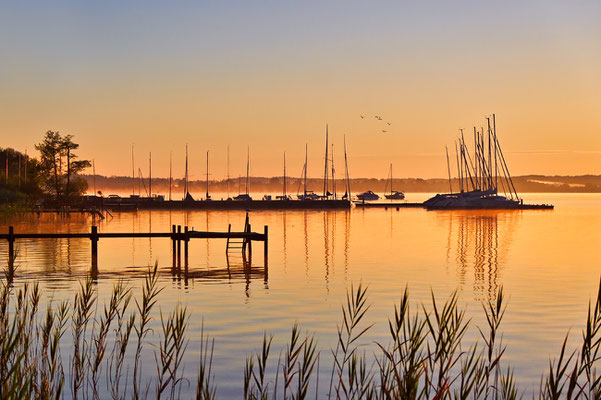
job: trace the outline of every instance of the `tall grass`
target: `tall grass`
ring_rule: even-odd
[[[14,260],[9,261],[10,266],[0,283],[0,398],[5,399],[114,398],[180,398],[183,391],[196,394],[197,399],[217,399],[216,378],[213,371],[215,340],[204,333],[204,323],[200,332],[200,350],[195,383],[184,374],[184,356],[189,344],[188,334],[190,313],[180,304],[168,313],[158,310],[159,322],[152,324],[161,291],[156,264],[146,275],[139,298],[133,298],[132,288],[122,281],[115,284],[107,304],[99,305],[95,283],[89,279],[83,281],[71,302],[49,302],[44,310],[39,310],[41,291],[37,284],[25,284],[14,288],[14,277],[19,272]],[[336,345],[330,350],[332,363],[325,373],[330,377],[325,386],[319,382],[321,357],[316,337],[294,323],[285,346],[273,357],[273,337],[265,333],[259,352],[247,356],[244,370],[240,371],[243,388],[240,394],[244,399],[301,399],[318,398],[353,399],[516,399],[522,397],[511,367],[503,358],[506,348],[502,340],[501,327],[506,308],[504,291],[500,288],[494,300],[482,305],[487,325],[478,328],[479,336],[467,346],[466,333],[470,324],[455,292],[443,303],[438,302],[433,292],[429,304],[412,307],[408,290],[404,289],[388,323],[388,339],[367,348],[372,324],[368,323],[369,307],[366,287],[352,285],[347,294],[336,333]],[[543,399],[601,399],[601,376],[598,371],[601,354],[601,281],[596,301],[590,304],[580,347],[569,350],[567,336],[541,378],[540,388],[534,396]],[[154,353],[154,368],[142,363],[143,354]],[[155,346],[149,346],[149,334],[153,335]],[[150,326],[160,326],[154,332]],[[68,347],[69,355],[63,353]]]

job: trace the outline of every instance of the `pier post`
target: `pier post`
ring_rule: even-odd
[[[12,267],[12,265],[14,261],[15,256],[14,249],[14,240],[15,242],[14,235],[14,228],[13,226],[9,226],[8,236],[8,245],[9,245],[8,249],[9,263],[9,267]]]
[[[97,273],[98,267],[98,237],[97,226],[92,226],[91,229],[91,233],[90,237],[91,243],[91,255],[92,271],[93,273]]]
[[[226,257],[227,257],[229,250],[230,237],[231,229],[231,222],[228,226],[228,233],[226,245]]]
[[[267,281],[268,273],[268,227],[266,224],[264,227],[264,265],[265,281]]]
[[[264,227],[264,262],[266,268],[268,264],[268,227],[266,224]]]
[[[178,225],[177,228],[177,238],[178,236],[177,243],[177,268],[180,269],[181,269],[181,225]]]
[[[249,260],[252,264],[252,240],[250,239],[248,239],[247,244],[248,242],[248,248]],[[252,232],[250,223],[249,225],[248,223],[248,233]]]
[[[188,226],[185,226],[184,229],[184,235],[185,233],[184,242],[184,266],[186,273],[188,270],[188,244],[189,240],[188,231],[189,231]]]
[[[176,250],[177,252],[176,245],[176,241],[175,237],[176,233],[176,225],[172,225],[172,233],[171,237],[172,243],[172,268],[175,269],[176,267]]]

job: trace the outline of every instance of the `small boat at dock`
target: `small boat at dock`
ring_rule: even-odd
[[[357,199],[361,201],[372,201],[379,200],[380,197],[377,194],[370,190],[367,191],[356,195]]]
[[[389,173],[389,179],[387,179],[387,180],[384,192],[386,193],[388,185],[390,185],[390,194],[384,194],[385,198],[389,200],[401,200],[405,199],[405,196],[403,192],[393,190],[392,166],[392,164],[390,164]]]

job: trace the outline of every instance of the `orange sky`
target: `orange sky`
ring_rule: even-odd
[[[153,153],[153,175],[168,175],[169,151],[173,151],[175,175],[182,174],[185,143],[190,145],[192,179],[205,174],[205,151],[210,150],[212,178],[223,178],[226,173],[226,147],[231,145],[230,175],[244,174],[247,144],[251,149],[252,175],[281,175],[283,151],[287,152],[288,174],[301,175],[305,142],[309,145],[309,176],[321,175],[325,124],[329,124],[338,170],[342,175],[342,135],[347,134],[351,177],[385,177],[391,161],[398,177],[445,177],[444,145],[452,145],[459,129],[485,124],[485,116],[496,112],[498,133],[513,174],[601,174],[601,3],[593,1],[572,4],[550,1],[525,5],[515,1],[493,6],[475,2],[414,4],[383,2],[376,5],[333,2],[326,5],[310,2],[301,7],[271,3],[181,3],[166,5],[148,3],[85,5],[65,1],[50,5],[8,5],[0,14],[0,47],[5,55],[0,80],[0,146],[31,151],[48,128],[74,135],[81,145],[80,156],[95,159],[98,174],[130,175],[130,154],[132,142],[143,174],[148,172],[148,151]],[[373,118],[379,114],[390,126]]]

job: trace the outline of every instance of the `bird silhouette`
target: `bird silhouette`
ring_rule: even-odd
[[[387,133],[387,131],[386,130],[382,130],[383,133]]]
[[[390,122],[386,122],[388,123],[386,124],[390,126],[392,124]]]
[[[376,116],[373,117],[377,119],[379,120],[383,120],[382,119],[381,117],[376,115]]]
[[[363,119],[366,117],[364,115],[360,115],[360,118]]]

